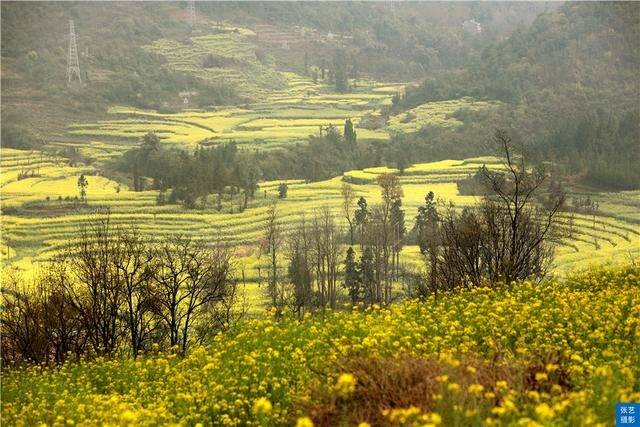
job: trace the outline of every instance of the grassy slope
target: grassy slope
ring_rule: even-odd
[[[401,425],[424,425],[426,420],[448,426],[491,425],[610,425],[615,402],[640,400],[640,302],[638,266],[620,266],[588,271],[561,282],[516,284],[512,289],[479,289],[420,302],[411,301],[383,309],[329,313],[300,322],[289,318],[277,323],[271,317],[249,321],[215,338],[209,346],[194,349],[184,360],[172,354],[150,354],[135,361],[129,359],[66,364],[58,370],[34,367],[14,370],[2,375],[3,422],[13,425],[64,425],[153,425],[171,423],[186,425],[292,425],[299,416],[310,416],[319,425],[353,425],[365,421]]]

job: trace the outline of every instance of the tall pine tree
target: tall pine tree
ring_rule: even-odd
[[[355,145],[357,136],[356,137],[356,132],[354,129],[353,124],[350,118],[345,119],[344,130],[344,138],[347,143],[351,145]]]

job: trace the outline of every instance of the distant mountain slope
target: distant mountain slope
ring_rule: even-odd
[[[566,162],[572,171],[590,183],[615,188],[640,188],[640,138],[639,117],[640,81],[637,74],[640,69],[640,3],[566,3],[557,10],[543,14],[528,28],[514,32],[511,37],[484,50],[480,59],[458,70],[429,78],[417,87],[410,89],[396,107],[396,111],[409,109],[427,102],[470,96],[477,99],[500,100],[506,103],[501,119],[512,127],[541,160],[555,158]]]
[[[282,80],[272,70],[273,66],[302,73],[308,66],[331,62],[335,48],[347,48],[352,71],[397,80],[420,76],[428,69],[456,67],[478,52],[478,46],[508,33],[519,22],[527,23],[548,6],[543,4],[529,5],[507,4],[495,6],[459,4],[443,7],[425,4],[412,4],[352,2],[197,2],[197,27],[193,33],[187,22],[186,2],[24,2],[2,1],[2,60],[3,120],[9,127],[2,137],[6,142],[45,140],[60,134],[70,117],[91,119],[104,113],[108,105],[123,104],[146,108],[158,108],[180,102],[179,91],[198,91],[203,105],[241,103],[261,88],[282,87]],[[203,57],[210,46],[190,39],[215,35],[220,23],[245,28],[275,29],[276,35],[283,31],[296,40],[299,27],[311,32],[314,43],[275,44],[259,30],[255,35],[258,49],[242,51],[255,57],[233,63],[235,58],[215,53],[204,65]],[[67,87],[66,70],[69,19],[74,18],[84,87]],[[483,37],[466,37],[460,24],[471,17],[485,23]],[[189,63],[178,63],[158,47],[158,43],[172,44]],[[234,72],[246,75],[238,81],[217,78]]]

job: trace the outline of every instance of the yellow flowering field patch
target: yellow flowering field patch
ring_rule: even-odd
[[[640,397],[640,266],[624,265],[589,270],[562,281],[516,283],[506,288],[484,288],[379,308],[330,311],[300,320],[289,316],[279,321],[270,316],[249,320],[216,337],[205,346],[192,349],[185,358],[155,349],[136,360],[128,358],[71,362],[57,368],[36,366],[12,368],[3,373],[2,390],[3,422],[9,425],[202,425],[299,426],[325,425],[375,425],[376,420],[359,418],[375,402],[377,420],[386,425],[552,425],[556,426],[611,425],[616,401],[639,401]],[[373,386],[386,388],[391,394],[373,393]],[[405,393],[411,384],[426,393]],[[410,396],[404,400],[388,400],[384,397]]]

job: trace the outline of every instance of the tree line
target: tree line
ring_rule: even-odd
[[[154,133],[150,132],[143,137],[139,146],[125,153],[109,166],[117,172],[126,174],[134,191],[153,190],[158,191],[157,200],[159,204],[170,203],[182,203],[188,210],[205,205],[209,196],[215,195],[218,201],[218,208],[223,194],[237,196],[237,212],[246,209],[250,200],[255,197],[259,180],[294,179],[303,179],[308,182],[326,179],[342,174],[346,171],[379,165],[386,163],[396,166],[403,172],[410,163],[410,159],[427,159],[424,153],[432,154],[425,147],[426,142],[417,142],[397,135],[390,141],[359,141],[352,119],[346,119],[341,129],[331,124],[320,126],[317,134],[309,136],[308,144],[293,145],[286,150],[252,151],[239,150],[234,141],[208,147],[200,146],[192,152],[165,146]]]
[[[139,147],[127,152],[117,161],[116,170],[130,174],[134,191],[141,191],[151,189],[158,191],[157,204],[181,202],[187,208],[194,208],[199,199],[204,205],[208,196],[217,193],[219,198],[223,192],[229,190],[234,194],[242,194],[239,211],[246,209],[249,199],[254,197],[259,181],[262,177],[262,171],[252,155],[239,152],[235,143],[231,142],[212,147],[198,147],[192,154],[186,151],[166,148],[161,145],[158,136],[149,131],[144,137]]]

